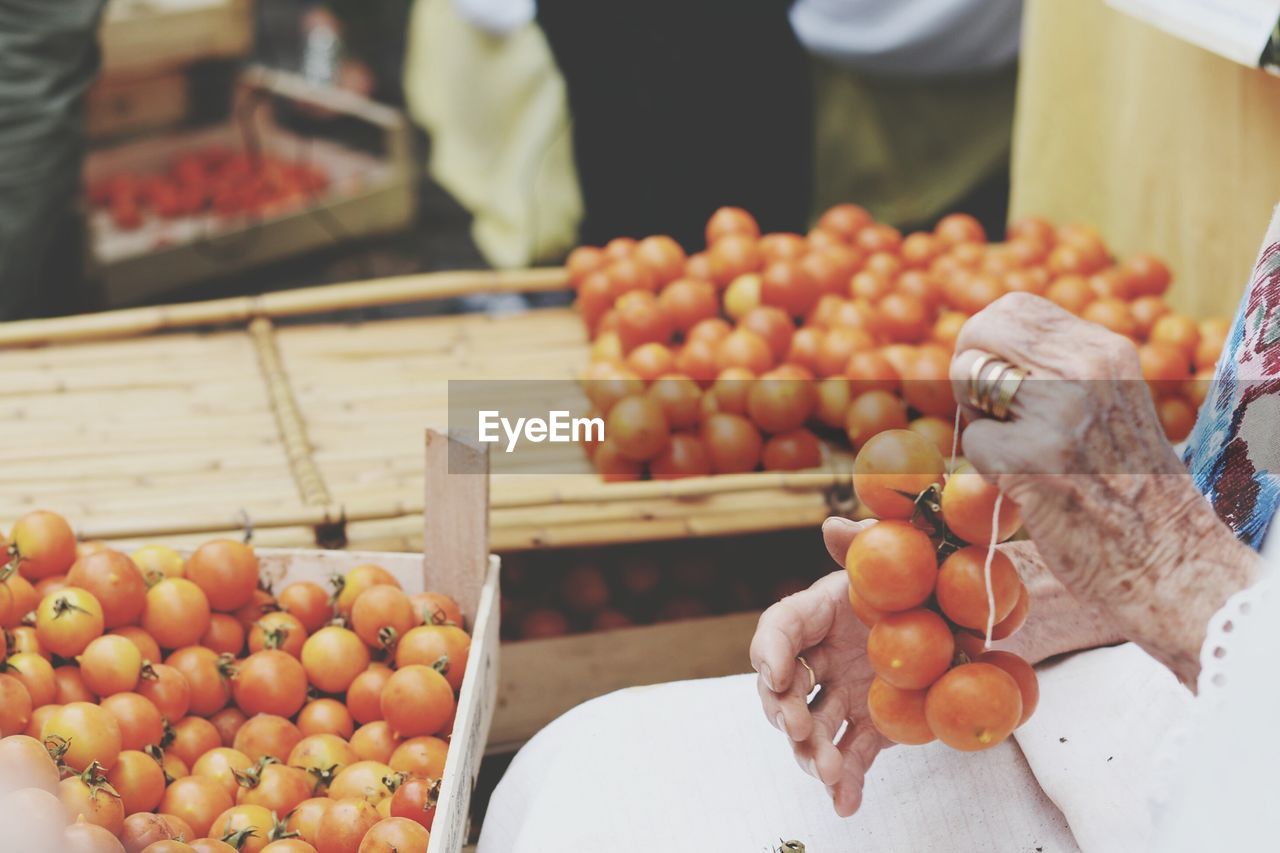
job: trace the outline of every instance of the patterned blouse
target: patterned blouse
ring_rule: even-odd
[[[1186,448],[1184,460],[1202,493],[1212,502],[1220,518],[1237,532],[1240,538],[1256,549],[1260,548],[1267,530],[1280,505],[1280,210],[1269,231],[1244,298],[1232,326],[1212,384]]]

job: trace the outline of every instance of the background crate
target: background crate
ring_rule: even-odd
[[[252,47],[254,34],[253,0],[110,0],[106,7],[100,31],[103,76],[110,77],[182,66],[201,60],[245,56]]]
[[[97,209],[90,213],[91,266],[102,281],[111,304],[136,303],[181,286],[234,273],[348,240],[399,231],[413,220],[417,204],[416,167],[411,150],[411,129],[402,112],[341,90],[317,86],[296,75],[256,67],[241,75],[233,116],[213,126],[128,141],[91,152],[85,162],[85,180],[91,186],[120,173],[161,173],[182,153],[214,147],[245,149],[247,127],[252,129],[254,142],[266,153],[289,159],[302,159],[327,171],[330,185],[293,211],[224,220],[211,212],[169,220],[148,216],[140,229],[119,230],[108,211]],[[382,137],[381,151],[370,154],[326,138],[302,137],[277,123],[273,106],[277,99],[325,111],[372,126]]]

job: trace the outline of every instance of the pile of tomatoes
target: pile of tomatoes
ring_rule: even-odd
[[[638,543],[602,548],[526,552],[503,555],[503,593],[501,599],[503,639],[511,641],[541,639],[760,610],[783,597],[804,589],[830,570],[830,558],[823,544],[810,531],[792,530],[713,539]]]
[[[566,261],[580,312],[594,342],[584,384],[587,396],[606,423],[604,442],[586,448],[605,480],[660,479],[719,473],[810,468],[821,464],[824,432],[857,448],[885,429],[910,428],[943,446],[949,445],[955,403],[946,377],[958,330],[966,319],[1008,291],[1039,294],[1078,315],[1134,339],[1166,433],[1175,442],[1188,435],[1206,383],[1226,338],[1228,324],[1221,320],[1196,321],[1171,311],[1163,299],[1171,275],[1161,260],[1141,254],[1118,263],[1093,228],[1076,225],[1058,227],[1033,217],[1010,225],[1007,242],[989,245],[982,227],[971,215],[951,214],[931,231],[903,235],[854,204],[830,208],[808,234],[762,234],[749,212],[726,206],[706,223],[707,249],[689,257],[671,237],[616,238],[605,246],[576,248]]]
[[[276,215],[305,207],[311,198],[329,187],[329,177],[325,171],[312,164],[297,162],[262,153],[235,152],[220,146],[181,154],[165,173],[146,175],[130,172],[116,174],[89,187],[89,200],[92,205],[109,211],[116,227],[122,231],[140,228],[147,213],[163,219],[173,219],[211,211],[220,217]]]
[[[1035,672],[1025,660],[1011,652],[986,650],[986,638],[1007,639],[1023,625],[1029,613],[1029,594],[1010,559],[993,546],[1011,537],[1022,524],[1017,508],[980,475],[965,465],[946,476],[944,458],[928,440],[910,430],[888,430],[870,439],[855,457],[853,481],[859,500],[881,519],[856,537],[845,555],[853,612],[869,629],[867,657],[876,674],[869,691],[868,708],[875,727],[889,739],[902,744],[922,744],[937,739],[957,750],[978,751],[998,745],[1033,714],[1039,694]]]
[[[441,593],[406,594],[387,570],[367,563],[333,579],[333,592],[312,581],[289,582],[275,595],[261,587],[258,559],[251,547],[229,539],[209,542],[186,557],[162,546],[147,546],[128,556],[98,543],[78,544],[65,519],[41,510],[16,521],[7,542],[0,537],[0,661],[0,793],[0,812],[22,803],[16,814],[57,816],[61,844],[29,849],[59,851],[337,853],[426,851],[470,643],[457,603]],[[23,818],[27,832],[45,832]]]

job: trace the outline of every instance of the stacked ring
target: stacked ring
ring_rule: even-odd
[[[971,366],[968,384],[968,401],[973,407],[998,420],[1004,420],[1008,418],[1013,400],[1022,382],[1027,376],[1026,372],[990,353],[983,353]]]

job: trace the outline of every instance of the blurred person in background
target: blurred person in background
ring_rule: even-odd
[[[1003,234],[1007,211],[1008,173],[1023,0],[796,0],[789,17],[799,39],[811,54],[814,92],[815,183],[812,209],[822,211],[839,202],[856,201],[882,221],[904,228],[929,228],[944,213],[959,209],[976,215],[993,238]]]
[[[567,102],[568,128],[561,117],[529,157],[525,173],[562,171],[546,160],[568,154],[582,202],[545,190],[542,196],[555,198],[556,214],[576,214],[581,220],[569,242],[602,243],[621,235],[671,234],[689,250],[702,247],[704,221],[718,207],[729,203],[751,210],[766,230],[803,231],[807,224],[812,176],[812,119],[807,57],[787,21],[789,0],[743,3],[732,0],[654,0],[626,15],[610,4],[576,0],[452,0],[459,16],[488,35],[523,39],[520,69],[544,68],[547,54],[561,79],[535,93],[533,83],[546,77],[540,73],[512,87],[523,90],[512,99],[526,106],[540,100],[538,117],[547,117],[553,100]],[[532,223],[545,232],[559,231],[559,221]],[[436,127],[446,133],[454,131],[435,110]],[[529,29],[535,21],[540,32],[532,45]],[[531,118],[531,127],[542,130],[545,122]],[[495,59],[511,65],[509,54]]]
[[[575,243],[603,244],[615,236],[671,233],[689,249],[702,248],[704,219],[718,205],[749,208],[767,230],[805,231],[815,211],[854,199],[890,224],[927,227],[948,209],[973,210],[993,236],[1003,231],[1022,0],[779,0],[750,4],[711,2],[648,5],[640,18],[617,16],[607,6],[574,0],[417,0],[406,81],[411,112],[442,147],[432,151],[432,172],[477,216],[476,239],[494,266],[515,266],[557,259]],[[464,97],[451,88],[459,77],[472,82]]]
[[[84,123],[84,94],[96,77],[100,65],[96,32],[105,0],[0,0],[0,321],[61,312],[77,295],[83,269],[83,225],[76,208],[81,186],[81,167],[85,146]]]

